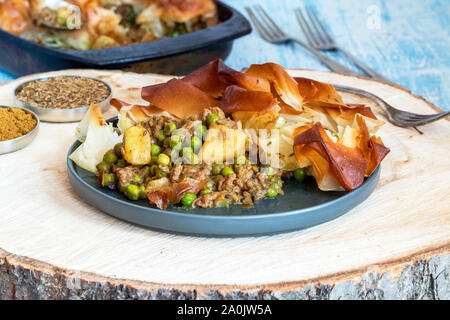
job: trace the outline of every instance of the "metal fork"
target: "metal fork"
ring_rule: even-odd
[[[293,41],[299,44],[314,54],[326,65],[333,71],[351,75],[359,75],[358,73],[330,59],[315,49],[298,38],[287,35],[269,16],[260,5],[256,5],[251,8],[247,7],[245,8],[249,16],[262,38],[267,41],[273,43],[281,43]]]
[[[387,116],[390,122],[398,126],[405,127],[413,127],[422,125],[430,123],[441,119],[446,117],[450,115],[450,112],[442,112],[437,114],[423,115],[400,110],[393,107],[384,100],[377,96],[371,93],[361,89],[350,87],[343,86],[339,85],[333,85],[338,91],[342,91],[351,93],[355,93],[366,97],[371,99],[377,102],[384,107]]]
[[[310,45],[317,50],[334,51],[339,51],[343,53],[356,65],[367,74],[373,78],[380,80],[387,83],[393,83],[389,79],[378,73],[366,65],[346,50],[337,44],[329,34],[324,26],[320,21],[312,7],[307,7],[305,10],[311,23],[308,24],[307,20],[301,9],[295,9],[295,12],[298,22]]]
[[[330,67],[331,70],[352,75],[360,75],[353,71],[328,58],[310,46],[298,39],[289,36],[281,30],[267,14],[261,6],[257,5],[252,8],[246,7],[249,16],[261,36],[267,41],[273,43],[279,43],[291,41],[294,41],[300,44],[313,53],[325,64]],[[443,112],[438,114],[422,115],[396,109],[379,97],[367,91],[360,89],[338,85],[333,86],[338,90],[358,94],[371,99],[379,103],[386,111],[387,117],[389,121],[398,126],[405,127],[410,127],[422,125],[444,118],[450,115],[450,112]],[[258,19],[255,12],[259,13],[260,18]]]

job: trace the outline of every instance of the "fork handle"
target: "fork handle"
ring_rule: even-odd
[[[351,53],[344,49],[340,47],[336,47],[336,50],[337,49],[343,53],[356,65],[367,74],[373,78],[377,79],[386,83],[392,84],[393,82],[382,75],[378,73],[366,65],[357,58],[351,54]]]
[[[292,38],[292,40],[299,44],[312,53],[318,57],[321,62],[327,66],[333,71],[346,74],[355,76],[360,75],[360,74],[350,69],[331,59],[321,53],[301,40],[296,38]]]

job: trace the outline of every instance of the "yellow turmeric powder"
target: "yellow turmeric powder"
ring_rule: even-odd
[[[36,127],[37,123],[37,119],[31,114],[21,109],[9,107],[7,108],[0,107],[0,141],[8,140],[23,136],[31,131]]]

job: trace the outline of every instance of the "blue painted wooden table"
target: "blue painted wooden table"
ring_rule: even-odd
[[[422,96],[434,104],[446,110],[450,110],[450,84],[449,80],[450,62],[450,1],[432,0],[413,1],[397,0],[386,1],[378,0],[340,0],[305,0],[301,1],[281,0],[223,0],[247,16],[244,6],[261,3],[274,18],[286,31],[304,37],[296,21],[293,8],[312,5],[338,43],[342,45],[368,65],[394,82],[408,88],[414,93]],[[261,63],[269,61],[277,62],[288,68],[305,68],[327,70],[314,56],[295,43],[276,45],[270,44],[262,40],[254,30],[251,34],[236,41],[232,52],[226,62],[232,67],[239,69],[254,63]],[[337,53],[332,52],[326,54],[351,68],[351,63]],[[0,71],[0,81],[11,80],[12,76]]]

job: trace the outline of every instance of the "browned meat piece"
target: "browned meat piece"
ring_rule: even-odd
[[[168,123],[172,122],[179,126],[179,121],[176,120],[165,116],[150,116],[149,119],[142,123],[143,127],[147,129],[150,133],[153,138],[155,134],[158,130],[159,130],[163,129],[165,124]]]
[[[220,191],[224,190],[223,191],[229,190],[228,191],[232,190],[234,182],[235,182],[236,178],[236,174],[229,174],[225,179],[223,183],[218,190]]]
[[[230,203],[231,205],[233,197],[229,192],[225,191],[222,191],[218,192],[214,192],[204,195],[201,196],[194,201],[194,206],[205,208],[222,207],[227,207]],[[238,199],[235,203],[239,203]]]
[[[196,165],[182,165],[183,168],[182,171],[180,179],[181,181],[190,178],[196,179],[202,181],[210,180],[211,170],[211,165],[206,163],[202,163],[204,164]]]
[[[187,120],[183,125],[182,123],[182,128],[185,129],[186,129],[190,136],[193,136],[194,134],[194,128],[199,125],[202,125],[202,122],[199,120]]]
[[[235,129],[237,129],[238,128],[236,122],[230,119],[222,119],[215,122],[219,125],[223,125],[230,128]]]
[[[183,170],[183,166],[180,164],[176,164],[178,165],[173,166],[171,171],[170,174],[170,181],[173,182],[178,182],[180,181],[180,177]]]
[[[130,183],[134,182],[136,174],[139,178],[139,180],[143,182],[148,175],[148,170],[144,168],[142,168],[142,169],[137,166],[128,166],[124,168],[119,168],[121,167],[114,166],[113,170],[116,175],[118,181],[118,185],[120,186],[124,186]]]
[[[246,191],[244,191],[243,194],[242,206],[246,207],[250,207],[254,205],[253,204],[252,198],[250,193]]]

